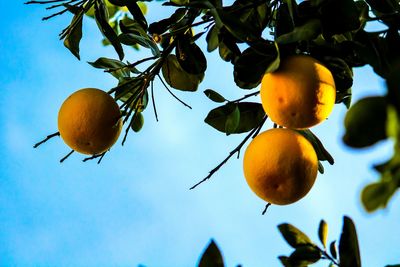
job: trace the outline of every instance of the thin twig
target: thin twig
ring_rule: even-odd
[[[239,102],[250,97],[258,95],[260,92],[261,91],[256,91],[258,92],[252,92],[254,93],[247,94],[240,98],[232,101],[228,101],[228,102],[235,103]]]
[[[69,153],[60,160],[60,163],[63,163],[74,151],[75,150],[71,150]]]
[[[127,65],[115,68],[111,68],[106,70],[103,71],[105,72],[113,72],[121,69],[128,68],[132,68],[140,64],[150,60],[156,59],[159,57],[155,56],[150,57],[146,58],[145,58],[137,61],[131,64],[127,64]]]
[[[66,0],[50,0],[46,1],[30,1],[23,3],[26,4],[46,4],[59,2],[63,2]]]
[[[82,160],[84,162],[89,161],[87,160],[92,160],[96,158],[99,158],[100,157],[99,161],[96,163],[99,164],[102,158],[103,158],[107,151],[106,151],[100,154],[96,154],[90,157],[87,157]]]
[[[58,12],[46,17],[43,17],[42,20],[45,21],[50,19],[56,16],[61,15],[68,11],[68,9],[63,9],[65,10],[60,10],[62,11]]]
[[[158,122],[158,116],[156,108],[154,94],[154,90],[153,85],[154,81],[151,81],[151,94],[152,104],[153,108],[156,121]]]
[[[242,141],[237,147],[233,149],[225,159],[213,169],[211,170],[207,176],[197,183],[190,188],[190,190],[194,189],[195,188],[199,185],[211,178],[213,174],[221,168],[234,154],[239,153],[241,149],[243,146],[247,141],[258,129],[259,128],[261,128],[265,122],[267,118],[267,116],[265,116],[259,125],[251,130],[250,132]]]
[[[160,76],[161,75],[157,74],[158,78],[159,78],[163,85],[172,96],[181,103],[185,106],[189,108],[190,109],[192,109],[192,107],[187,104],[176,96],[168,87]]]
[[[262,215],[265,215],[269,207],[270,205],[271,207],[271,203],[267,203],[262,213]]]
[[[46,142],[50,139],[56,136],[60,136],[60,133],[58,132],[51,134],[46,137],[46,138],[39,142],[34,145],[33,148],[36,148],[42,144]]]

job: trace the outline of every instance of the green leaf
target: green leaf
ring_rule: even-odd
[[[131,129],[135,132],[139,132],[142,128],[144,124],[144,118],[141,112],[138,112],[138,113],[134,115],[133,121],[131,125]]]
[[[327,242],[328,230],[328,226],[326,222],[323,220],[321,220],[319,226],[318,231],[318,235],[320,240],[324,247],[325,249]]]
[[[313,146],[316,152],[319,161],[327,161],[332,165],[334,164],[334,160],[332,156],[330,154],[325,148],[322,143],[318,138],[317,136],[313,134],[311,130],[307,129],[308,130],[295,130],[304,136]]]
[[[218,35],[219,31],[218,28],[215,27],[215,25],[211,27],[211,28],[208,32],[206,37],[207,45],[207,51],[210,52],[211,52],[218,48],[219,42]]]
[[[124,57],[124,52],[121,44],[119,40],[117,35],[113,29],[109,24],[108,19],[108,13],[104,4],[102,1],[96,1],[95,4],[95,18],[99,28],[102,33],[110,42],[116,51],[121,61]]]
[[[290,255],[289,260],[289,262],[296,266],[302,266],[314,263],[321,259],[321,253],[320,251],[317,247],[305,245],[303,246],[297,247],[294,252]]]
[[[339,244],[339,255],[340,267],[360,267],[361,264],[358,241],[356,230],[353,222],[348,216],[344,216],[343,220],[343,224],[342,233],[340,237]]]
[[[366,186],[363,190],[361,194],[361,199],[365,209],[369,212],[372,212],[380,208],[385,208],[390,199],[393,195],[397,189],[397,181],[390,179],[390,180],[373,183]]]
[[[224,132],[228,135],[235,132],[239,125],[240,119],[240,111],[237,104],[235,106],[232,112],[229,114],[228,115],[225,122],[225,127]]]
[[[270,66],[276,59],[278,54],[275,45],[272,43],[268,43],[270,44],[264,46],[262,50],[263,54],[262,54],[251,47],[244,50],[242,54],[238,57],[234,64],[234,78],[235,82],[240,88],[245,89],[251,89],[257,87],[260,83],[266,71]]]
[[[334,259],[337,259],[337,254],[336,247],[335,245],[336,241],[332,241],[330,244],[329,248],[331,255]]]
[[[133,45],[138,44],[144,47],[151,49],[153,56],[160,57],[160,55],[161,55],[156,43],[149,38],[138,35],[132,33],[128,33],[124,34],[124,33],[118,36],[120,42],[126,45]]]
[[[134,20],[138,22],[142,27],[145,30],[148,28],[146,19],[143,14],[141,9],[136,1],[134,1],[126,0],[125,3],[129,11],[133,16]]]
[[[394,140],[398,140],[400,136],[400,121],[397,112],[396,113],[396,108],[391,105],[388,105],[387,112],[387,117],[386,130],[387,136],[393,139]]]
[[[276,40],[278,44],[284,44],[295,43],[301,41],[306,41],[315,39],[321,32],[321,23],[319,19],[311,19],[304,24],[300,26],[295,27],[291,32],[280,35]]]
[[[191,43],[189,38],[182,37],[178,39],[176,49],[176,55],[179,63],[182,68],[187,72],[191,74],[200,74],[205,72],[207,67],[207,61],[203,53],[199,47],[195,43]]]
[[[129,99],[134,95],[137,95],[140,90],[138,90],[142,87],[143,83],[143,79],[133,78],[121,78],[119,82],[117,87],[113,88],[114,91],[115,89],[115,97],[114,95],[115,100],[119,100],[123,102],[127,101]]]
[[[290,264],[289,257],[285,256],[279,256],[278,259],[279,259],[283,266],[287,267],[291,267],[292,265]]]
[[[345,117],[344,124],[346,130],[343,139],[344,143],[350,147],[359,148],[370,146],[381,140],[385,139],[387,137],[386,133],[387,109],[387,101],[385,97],[377,96],[372,97],[367,97],[360,100],[350,107]]]
[[[81,13],[76,13],[78,14],[75,14],[72,20],[70,25],[74,25],[72,29],[66,37],[65,36],[64,42],[64,46],[69,49],[72,54],[80,60],[79,50],[79,46],[82,36],[82,23],[83,17]]]
[[[208,89],[204,91],[204,93],[208,98],[214,102],[221,103],[225,102],[226,101],[227,101],[223,96],[213,90],[209,89]]]
[[[215,242],[212,239],[211,241],[207,248],[202,255],[200,261],[198,265],[198,267],[224,267],[224,261],[221,253],[218,247]]]
[[[205,122],[217,130],[226,133],[225,125],[227,120],[229,116],[238,107],[240,114],[240,118],[239,123],[237,127],[234,131],[229,133],[235,133],[235,134],[247,132],[258,126],[264,118],[265,113],[260,103],[244,102],[240,102],[235,104],[231,103],[218,107],[210,111],[206,118],[205,117]]]
[[[137,73],[137,69],[127,66],[126,64],[121,61],[113,59],[103,57],[99,57],[96,61],[92,62],[87,62],[91,65],[96,68],[108,70],[112,70],[115,69],[115,71],[111,71],[110,73],[115,77],[118,79],[124,77],[130,77],[130,73],[131,71],[135,73]]]
[[[296,248],[307,245],[313,245],[312,241],[310,240],[308,236],[291,224],[285,223],[283,224],[278,225],[278,228],[281,233],[288,244],[294,248]]]
[[[204,77],[204,73],[196,74],[192,74],[188,73],[182,68],[177,59],[175,55],[171,54],[167,56],[167,57],[162,67],[162,73],[165,80],[170,86],[176,89],[184,91],[196,91],[199,85]]]

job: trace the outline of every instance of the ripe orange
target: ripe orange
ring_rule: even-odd
[[[290,204],[297,201],[306,195],[312,187],[316,179],[318,167],[318,161],[316,153],[310,142],[300,134],[290,129],[277,128],[268,130],[255,137],[246,149],[243,162],[244,175],[249,186],[254,193],[264,200],[272,204],[283,205]]]
[[[311,127],[325,120],[330,114],[335,103],[336,91],[334,80],[330,71],[318,61],[309,56],[303,55],[295,55],[282,60],[280,66],[276,72],[264,74],[261,84],[261,99],[264,110],[271,120],[279,125],[289,128],[296,129],[303,129]]]
[[[119,107],[113,98],[105,92],[101,90],[92,88],[86,88],[77,91],[72,94],[65,100],[60,109],[58,115],[58,127],[60,135],[66,144],[74,150],[81,153],[91,155],[100,154],[108,150],[117,140],[122,128],[121,113]]]

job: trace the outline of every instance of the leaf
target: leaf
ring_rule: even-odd
[[[331,256],[335,259],[337,259],[337,253],[335,243],[337,241],[332,241],[330,244],[329,248],[330,250]]]
[[[133,16],[134,20],[138,22],[142,27],[145,31],[148,27],[146,19],[143,14],[141,9],[136,1],[130,1],[126,0],[125,3],[129,11]]]
[[[234,78],[235,82],[240,88],[245,89],[250,89],[254,88],[259,85],[266,71],[269,67],[276,59],[278,55],[275,45],[272,43],[267,44],[269,45],[264,45],[262,50],[263,54],[261,54],[251,47],[244,50],[242,54],[238,57],[234,64]]]
[[[391,138],[396,141],[400,136],[400,121],[395,107],[391,105],[388,105],[387,111],[387,115],[386,132],[387,136]]]
[[[348,216],[344,216],[343,220],[343,224],[342,233],[340,237],[339,244],[339,259],[341,267],[360,267],[361,265],[360,255],[357,235],[354,223]]]
[[[391,179],[386,181],[382,181],[370,184],[365,187],[364,188],[361,194],[361,199],[364,207],[368,212],[372,212],[380,208],[385,208],[390,199],[393,195],[397,189],[397,181]]]
[[[289,262],[296,266],[302,266],[314,263],[321,259],[321,253],[317,247],[305,245],[303,246],[297,247],[294,252],[290,255],[289,260]]]
[[[250,131],[259,125],[263,119],[265,115],[265,113],[260,103],[244,102],[240,102],[235,104],[231,103],[226,104],[222,106],[216,108],[210,111],[205,119],[205,122],[217,130],[226,133],[225,125],[229,115],[233,112],[236,107],[238,107],[240,114],[240,118],[239,123],[236,129],[229,133],[236,133],[234,134],[242,133]]]
[[[224,132],[228,135],[235,132],[239,125],[240,119],[240,111],[237,105],[236,104],[232,112],[229,114],[228,115],[225,122],[225,127]]]
[[[301,41],[306,41],[315,39],[321,32],[321,23],[319,19],[311,19],[304,24],[300,26],[295,27],[291,32],[280,35],[276,40],[276,42],[280,44],[284,44],[295,43]]]
[[[141,112],[138,112],[138,113],[134,115],[133,121],[131,125],[131,129],[135,132],[139,132],[142,128],[144,124],[144,118]]]
[[[191,43],[190,38],[183,37],[178,39],[176,49],[176,53],[177,59],[181,67],[187,72],[191,74],[200,74],[205,72],[207,68],[207,61],[203,53],[199,47],[195,43]]]
[[[125,34],[123,33],[118,36],[120,42],[126,45],[133,45],[138,44],[144,47],[151,49],[153,56],[160,57],[160,52],[156,44],[152,40],[147,37],[143,37],[143,36],[131,33],[127,33]]]
[[[181,66],[178,61],[175,55],[171,54],[167,56],[167,57],[162,67],[162,73],[165,80],[169,85],[175,89],[186,91],[196,91],[199,85],[204,77],[204,73],[194,75],[186,72]]]
[[[69,49],[72,54],[80,60],[79,49],[80,51],[79,46],[82,36],[82,23],[83,17],[81,13],[76,13],[78,14],[75,14],[72,20],[70,25],[74,25],[72,29],[66,37],[65,36],[64,42],[64,46]]]
[[[295,130],[304,136],[313,146],[316,152],[319,161],[327,161],[332,165],[334,164],[334,160],[332,156],[330,154],[325,148],[322,143],[318,138],[317,136],[313,134],[311,130],[307,129],[308,130]]]
[[[211,241],[207,248],[202,255],[200,261],[198,265],[198,267],[224,267],[224,263],[222,255],[218,247],[215,242],[212,239]]]
[[[377,142],[386,138],[387,104],[386,97],[376,96],[364,98],[355,103],[347,112],[344,120],[345,132],[343,139],[344,143],[349,146],[355,148],[361,148],[373,145]]]
[[[129,77],[131,71],[135,73],[136,69],[128,66],[123,62],[118,60],[108,58],[104,57],[99,57],[96,61],[92,62],[87,62],[91,65],[96,68],[108,70],[111,70],[116,69],[115,71],[111,71],[111,74],[118,79],[122,77]]]
[[[218,48],[219,42],[218,35],[219,31],[218,28],[214,27],[216,26],[214,24],[208,32],[206,37],[207,45],[207,51],[210,52],[211,52]]]
[[[95,4],[95,18],[99,28],[102,33],[110,42],[116,51],[121,61],[124,57],[124,52],[121,44],[116,33],[115,32],[108,22],[108,17],[105,5],[102,1],[96,1]]]
[[[323,220],[321,220],[319,226],[318,231],[318,235],[320,240],[324,247],[325,249],[327,242],[328,230],[328,226],[326,222]]]
[[[204,93],[208,98],[214,102],[221,103],[227,101],[223,96],[213,90],[209,89],[208,89],[204,91]]]
[[[308,236],[291,224],[285,223],[283,224],[278,225],[278,228],[281,233],[288,244],[294,248],[296,248],[307,245],[313,245],[312,241],[310,240]]]

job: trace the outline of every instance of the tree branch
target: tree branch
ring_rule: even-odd
[[[194,189],[195,188],[199,185],[211,178],[213,174],[219,170],[234,154],[239,153],[244,144],[253,136],[255,132],[259,131],[259,130],[263,125],[268,117],[266,116],[265,116],[259,125],[251,130],[249,133],[236,148],[234,148],[224,160],[213,169],[211,170],[207,176],[197,183],[190,188],[190,190]]]
[[[60,133],[58,132],[51,134],[46,137],[46,138],[39,142],[34,145],[33,148],[36,148],[42,144],[46,142],[50,139],[56,136],[60,136]]]

